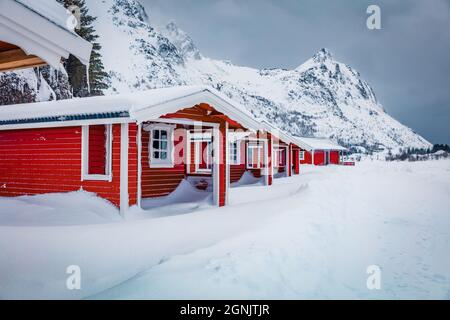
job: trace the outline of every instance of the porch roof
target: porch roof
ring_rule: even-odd
[[[79,121],[93,119],[109,119],[118,118],[141,122],[157,119],[166,114],[191,106],[206,103],[212,106],[217,110],[249,129],[255,131],[261,128],[260,122],[242,107],[212,88],[201,86],[180,86],[126,94],[54,101],[4,106],[0,107],[0,130],[18,129],[25,125],[46,123],[48,125],[57,126],[63,122],[72,121]]]
[[[2,0],[0,3],[0,41],[12,45],[16,46],[15,50],[11,50],[7,53],[6,60],[11,67],[5,66],[4,70],[31,66],[26,63],[27,60],[39,58],[41,63],[47,63],[58,69],[62,67],[61,62],[61,58],[68,58],[70,54],[74,55],[85,65],[89,64],[90,57],[92,48],[92,44],[84,40],[74,32],[73,28],[68,22],[71,16],[65,8],[54,0]],[[14,63],[16,61],[25,61],[24,64]]]

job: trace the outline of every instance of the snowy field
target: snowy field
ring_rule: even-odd
[[[14,199],[0,198],[0,298],[127,299],[135,298],[142,299],[232,299],[378,299],[383,298],[404,299],[423,298],[450,299],[450,161],[429,161],[417,163],[364,162],[355,167],[302,167],[302,175],[291,178],[276,179],[274,187],[268,188],[258,184],[233,188],[230,197],[231,205],[221,210],[208,205],[208,198],[198,196],[196,202],[173,205],[160,210],[150,207],[149,211],[133,210],[125,221],[118,217],[118,211],[105,201],[83,192],[61,195],[25,197]],[[82,290],[69,291],[66,287],[66,268],[70,265],[81,266]],[[381,290],[367,290],[367,268],[370,264],[381,267]]]

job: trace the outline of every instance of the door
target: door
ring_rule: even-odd
[[[195,144],[196,162],[195,160],[196,166],[196,170],[197,172],[201,172],[210,173],[212,170],[212,142],[209,140],[202,140],[200,141],[196,141]]]

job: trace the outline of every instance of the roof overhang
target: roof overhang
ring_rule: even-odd
[[[159,120],[164,116],[180,110],[202,104],[207,104],[230,119],[237,122],[250,132],[257,132],[260,128],[260,123],[241,107],[237,105],[213,89],[202,87],[173,87],[175,88],[158,89],[126,95],[106,96],[83,98],[35,103],[3,106],[0,110],[0,130],[9,130],[38,127],[53,127],[64,126],[69,122],[73,125],[81,125],[89,123],[109,121],[132,122],[142,123],[148,121]]]
[[[323,150],[327,151],[332,150],[343,151],[347,151],[347,149],[332,141],[327,139],[306,138],[294,137],[295,143],[303,149],[307,151],[319,150]],[[317,144],[314,143],[314,139],[320,142]]]
[[[0,3],[0,40],[4,42],[18,46],[27,55],[38,57],[50,65],[58,69],[62,68],[61,62],[61,58],[68,58],[70,54],[78,58],[84,64],[88,66],[92,48],[91,44],[69,30],[57,24],[48,18],[20,2],[13,0],[2,0]]]
[[[158,118],[167,114],[180,110],[180,106],[194,106],[200,104],[205,103],[211,106],[217,111],[226,115],[231,119],[237,122],[249,130],[256,132],[260,128],[260,123],[242,109],[214,90],[207,88],[202,88],[201,90],[171,99],[155,104],[150,104],[146,106],[132,109],[130,113],[130,117],[139,123]]]

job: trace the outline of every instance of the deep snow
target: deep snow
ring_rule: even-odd
[[[126,221],[117,218],[118,212],[104,201],[82,192],[70,194],[9,199],[0,198],[0,298],[111,298],[115,299],[144,298],[158,299],[173,298],[295,299],[300,298],[393,298],[397,299],[424,298],[450,299],[450,160],[410,163],[362,162],[356,167],[302,167],[302,175],[295,177],[277,179],[271,189],[260,184],[240,186],[232,189],[230,197],[231,205],[221,209],[206,206],[194,213],[157,217],[140,212],[138,220],[132,213]],[[82,291],[68,291],[65,286],[67,265],[80,265],[82,272]],[[381,266],[381,290],[369,291],[366,286],[368,265]]]

